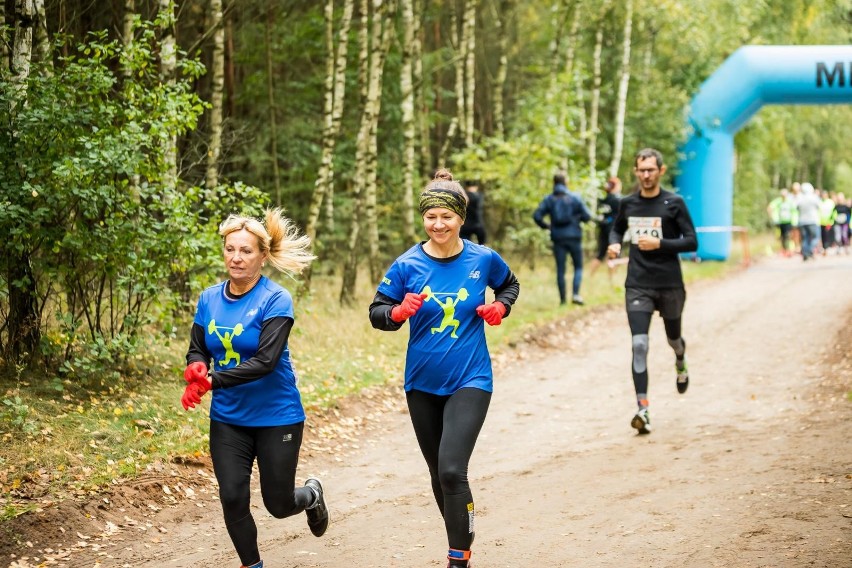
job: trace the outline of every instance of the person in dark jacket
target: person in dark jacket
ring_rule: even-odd
[[[621,198],[622,182],[617,176],[611,176],[605,184],[605,196],[598,198],[596,211],[597,215],[596,221],[598,225],[597,236],[598,240],[597,245],[596,255],[591,264],[589,273],[593,275],[602,262],[606,259],[608,254],[609,238],[615,218],[618,212]],[[608,261],[610,283],[612,282],[615,265]]]
[[[572,286],[572,303],[583,306],[583,300],[579,292],[582,280],[583,268],[582,241],[582,230],[581,223],[589,221],[592,217],[591,213],[579,196],[569,191],[563,174],[556,174],[553,179],[553,192],[543,199],[534,213],[533,218],[537,225],[544,229],[549,229],[556,265],[556,277],[561,305],[566,303],[566,284],[565,280],[566,258],[570,254],[574,270]]]
[[[480,185],[478,181],[472,180],[466,182],[464,190],[467,193],[468,201],[465,220],[460,230],[460,236],[462,239],[473,240],[472,237],[476,236],[477,242],[482,245],[486,243],[486,233],[484,219],[484,197],[480,190]]]

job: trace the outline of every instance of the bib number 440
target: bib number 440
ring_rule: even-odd
[[[631,244],[638,244],[639,237],[645,235],[660,239],[662,238],[661,217],[628,217],[628,228]]]

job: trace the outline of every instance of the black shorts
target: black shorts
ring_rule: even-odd
[[[650,288],[641,288],[627,287],[625,293],[626,308],[628,312],[642,312],[651,313],[658,311],[663,319],[680,319],[685,303],[686,293],[684,288],[664,288],[660,289]]]

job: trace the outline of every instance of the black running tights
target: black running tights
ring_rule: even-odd
[[[304,423],[272,427],[242,427],[211,420],[210,427],[210,450],[215,473],[219,486],[219,491],[226,527],[242,564],[247,567],[260,561],[257,543],[257,528],[250,511],[250,479],[254,460],[257,459],[261,492],[265,508],[276,518],[288,517],[302,512],[313,500],[313,492],[307,487],[295,488],[295,477],[303,431]]]
[[[450,549],[469,550],[474,538],[474,512],[473,499],[467,476],[469,462],[478,436],[486,416],[492,393],[474,388],[463,388],[449,396],[441,396],[413,390],[406,393],[410,416],[421,451],[428,465],[433,493],[444,520]]]
[[[641,312],[627,311],[629,325],[632,336],[643,335],[648,336],[653,312]],[[645,360],[638,370],[635,365],[636,359],[635,346],[634,349],[634,363],[632,366],[632,374],[636,394],[647,394],[649,381],[646,363]],[[682,319],[679,317],[675,319],[664,319],[664,325],[667,338],[671,340],[675,340],[681,338],[682,326]]]

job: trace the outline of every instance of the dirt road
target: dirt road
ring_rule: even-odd
[[[852,388],[852,363],[848,327],[852,321],[852,257],[826,257],[809,264],[793,259],[768,259],[725,280],[690,286],[683,322],[692,382],[687,395],[676,394],[672,355],[658,317],[652,324],[649,363],[653,434],[638,437],[628,424],[635,404],[630,377],[630,339],[623,310],[601,311],[553,326],[498,362],[492,406],[471,465],[471,480],[477,507],[477,534],[472,565],[476,568],[579,567],[852,567],[852,402],[845,396]],[[446,542],[425,469],[399,395],[385,401],[379,396],[348,413],[334,440],[325,440],[316,428],[308,434],[299,478],[318,474],[324,481],[333,520],[325,538],[312,538],[302,518],[271,519],[254,499],[266,567],[445,567]],[[69,545],[46,552],[37,543],[10,559],[12,566],[33,566],[50,558],[49,565],[69,566],[196,567],[238,565],[222,523],[215,492],[184,478],[170,483],[174,491],[194,484],[191,497],[172,507],[129,507],[106,514],[90,509],[95,526],[104,526],[103,533],[81,533],[68,525]]]

